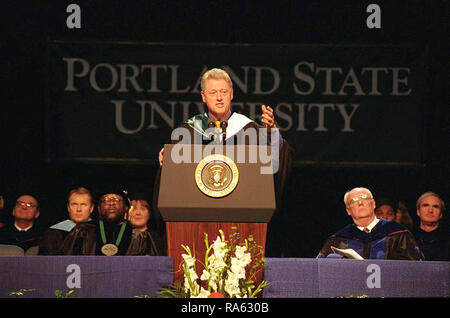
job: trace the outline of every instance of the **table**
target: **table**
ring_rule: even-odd
[[[173,280],[173,259],[165,256],[116,256],[112,257],[100,256],[24,256],[20,257],[4,256],[0,258],[0,297],[7,297],[10,292],[17,291],[21,289],[34,289],[22,297],[55,297],[55,290],[66,292],[71,289],[77,289],[72,297],[103,297],[107,298],[145,296],[156,296],[158,290],[171,284]]]
[[[269,286],[264,289],[264,297],[304,298],[364,296],[375,297],[449,297],[450,289],[450,262],[375,260],[323,259],[289,258],[267,258],[264,279],[270,282]]]

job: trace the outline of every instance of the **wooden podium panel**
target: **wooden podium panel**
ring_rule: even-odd
[[[243,243],[251,234],[257,244],[261,246],[265,249],[267,229],[267,223],[225,223],[203,222],[166,222],[167,231],[168,255],[174,258],[174,282],[184,282],[184,274],[180,265],[184,259],[180,255],[186,253],[180,245],[188,245],[193,253],[195,253],[196,259],[204,264],[205,254],[204,232],[208,234],[208,240],[210,245],[219,235],[219,229],[223,230],[226,240],[230,234],[234,233],[233,227],[236,227]],[[197,273],[200,277],[204,267],[197,262]],[[256,281],[258,285],[262,280],[262,271],[257,276]]]

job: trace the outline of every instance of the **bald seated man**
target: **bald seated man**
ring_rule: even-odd
[[[412,233],[405,227],[395,222],[376,217],[375,212],[376,203],[370,190],[363,187],[357,187],[345,193],[344,200],[347,214],[351,217],[353,222],[345,227],[328,238],[316,258],[342,258],[341,254],[333,250],[332,247],[340,249],[352,249],[365,259],[411,260],[421,260],[423,257]]]

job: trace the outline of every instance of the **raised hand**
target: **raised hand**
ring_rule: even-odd
[[[270,106],[262,105],[262,114],[261,121],[265,126],[265,127],[269,129],[276,128],[276,126],[275,119],[273,114],[273,110]]]

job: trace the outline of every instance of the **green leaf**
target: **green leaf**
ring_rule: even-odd
[[[188,298],[188,294],[186,293],[184,289],[184,285],[181,283],[174,283],[176,284],[172,284],[165,288],[161,289],[158,293],[159,295],[164,296],[161,298]]]
[[[66,298],[68,298],[72,296],[76,291],[76,289],[73,289],[69,290],[66,294]]]
[[[55,292],[54,292],[56,297],[59,298],[64,298],[64,295],[62,291],[60,290],[55,290]]]

